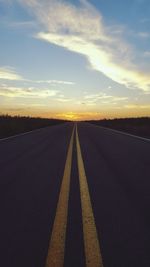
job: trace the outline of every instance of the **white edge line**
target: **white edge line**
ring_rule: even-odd
[[[3,141],[11,139],[25,135],[30,134],[30,133],[39,131],[44,128],[48,128],[50,126],[46,127],[45,127],[30,131],[26,132],[11,136],[5,138],[1,138],[0,141],[0,142]]]
[[[5,138],[0,138],[0,143],[2,141],[9,140],[14,138],[23,136],[31,133],[40,131],[40,130],[48,128],[52,126],[57,126],[61,124],[55,124],[57,125],[52,125],[44,127],[39,128],[34,130],[22,133],[15,135],[10,136]]]
[[[97,125],[93,123],[94,124],[90,123],[88,123],[94,125],[101,128],[114,132],[124,135],[125,135],[136,138],[141,140],[150,142],[150,139],[146,138],[131,134],[121,131],[110,128],[105,127],[98,125]]]

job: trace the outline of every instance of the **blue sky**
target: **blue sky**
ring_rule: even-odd
[[[70,1],[50,0],[0,0],[0,33],[1,37],[0,48],[0,104],[1,108],[0,112],[3,113],[37,116],[79,119],[104,118],[136,116],[150,116],[150,4],[150,0],[94,0],[88,1],[84,0],[78,1],[74,0]]]

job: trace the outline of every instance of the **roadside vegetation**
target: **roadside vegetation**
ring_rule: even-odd
[[[15,116],[5,115],[0,115],[0,138],[3,138],[8,137],[13,135],[22,133],[45,127],[54,125],[62,123],[66,122],[65,121],[56,119],[36,118],[28,117]]]
[[[113,119],[107,119],[95,121],[91,121],[89,122],[100,126],[106,127],[117,130],[123,131],[128,133],[146,138],[150,138],[150,117],[144,117],[140,118],[131,118]]]

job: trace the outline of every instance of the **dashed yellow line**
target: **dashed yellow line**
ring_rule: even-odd
[[[74,134],[74,128],[73,130],[68,150],[66,162],[60,192],[57,206],[55,218],[52,231],[46,262],[46,266],[44,267],[63,267],[64,259],[65,244],[66,234],[67,219],[68,209],[68,204],[70,185],[70,177],[71,173],[72,155],[73,146]]]
[[[79,139],[77,127],[76,128],[76,138],[77,154],[78,168],[79,174],[80,192],[81,198],[82,216],[83,228],[84,240],[84,244],[86,263],[86,267],[103,267],[102,257],[101,254],[99,242],[98,238],[97,233],[94,216],[92,208],[88,186],[82,157]]]

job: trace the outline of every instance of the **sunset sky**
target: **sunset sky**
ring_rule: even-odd
[[[0,114],[25,115],[73,119],[92,119],[139,116],[150,116],[150,0],[93,0],[89,1],[83,0],[0,0]]]

